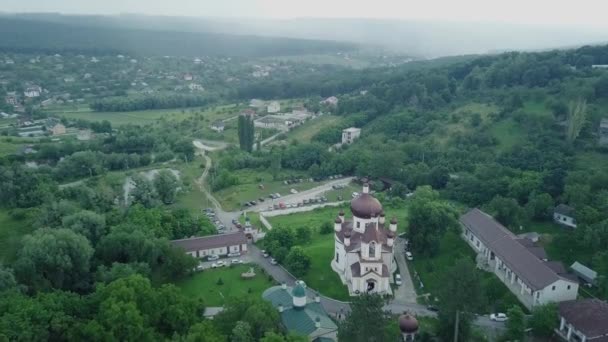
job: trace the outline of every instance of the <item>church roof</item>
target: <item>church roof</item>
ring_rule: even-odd
[[[364,218],[369,219],[369,218],[379,216],[383,210],[380,202],[374,197],[368,193],[363,193],[351,200],[351,211],[353,215],[360,218]]]
[[[371,241],[375,241],[383,245],[383,252],[390,252],[392,249],[386,245],[387,237],[390,232],[387,225],[379,223],[377,224],[373,223],[368,225],[363,234],[356,232],[353,228],[353,221],[346,221],[342,223],[342,229],[336,233],[337,238],[343,243],[345,236],[350,238],[350,245],[345,247],[346,252],[353,252],[360,248],[361,242],[369,243]]]
[[[387,265],[383,264],[382,267],[381,273],[373,271],[369,271],[362,274],[361,271],[361,263],[359,262],[355,262],[350,266],[351,268],[351,273],[353,277],[360,277],[369,273],[375,273],[381,276],[382,277],[389,277],[390,273]]]

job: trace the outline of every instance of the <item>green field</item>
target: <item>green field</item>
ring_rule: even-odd
[[[248,271],[251,266],[243,265],[238,266],[204,270],[178,282],[176,285],[182,289],[183,293],[189,296],[203,299],[205,305],[215,307],[224,305],[227,299],[232,297],[251,296],[255,298],[261,298],[263,291],[275,284],[269,280],[268,276],[262,273],[259,268],[255,267],[256,276],[252,279],[242,279],[241,274]],[[217,284],[220,277],[223,282],[222,286]]]
[[[7,142],[3,140],[0,140],[0,156],[4,156],[14,154],[18,151],[19,145],[17,144]]]
[[[4,210],[0,210],[0,261],[10,262],[14,259],[19,248],[21,239],[24,235],[32,232],[33,230],[32,226],[27,221],[27,219],[21,220],[17,220],[11,217],[8,212]]]
[[[502,151],[508,150],[517,144],[525,141],[526,137],[524,133],[520,127],[518,127],[517,123],[511,119],[506,119],[496,123],[491,127],[490,132],[498,141],[499,145],[498,148]]]
[[[330,115],[324,115],[309,121],[302,125],[294,129],[288,133],[288,140],[295,140],[299,142],[310,142],[313,136],[317,133],[322,129],[326,127],[338,125],[342,121],[341,117]]]

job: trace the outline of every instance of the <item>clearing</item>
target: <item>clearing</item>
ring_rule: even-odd
[[[342,117],[331,115],[323,115],[314,119],[310,120],[302,125],[297,127],[290,131],[287,135],[289,140],[295,140],[299,142],[310,142],[315,134],[316,134],[322,129],[326,127],[339,125],[338,124],[343,121]]]
[[[32,225],[29,223],[27,218],[20,219],[16,219],[11,216],[7,210],[0,210],[0,261],[9,262],[15,259],[18,250],[19,250],[21,238],[25,235],[33,231]]]
[[[252,296],[256,298],[261,298],[263,291],[276,284],[269,280],[269,276],[262,272],[258,267],[254,267],[256,275],[253,279],[245,279],[241,278],[241,274],[249,271],[252,266],[244,265],[240,265],[216,269],[208,269],[201,272],[198,272],[191,276],[178,282],[176,285],[181,288],[184,294],[197,298],[203,299],[205,305],[214,307],[223,306],[228,298],[246,296]],[[220,279],[223,284],[217,285]]]

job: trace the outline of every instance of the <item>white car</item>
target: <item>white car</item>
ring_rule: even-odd
[[[412,261],[413,261],[413,256],[411,252],[407,251],[405,254],[405,255],[407,259],[407,260]]]
[[[500,322],[504,322],[508,320],[508,318],[506,314],[502,313],[495,313],[490,315],[490,319],[493,321]]]
[[[217,263],[213,263],[211,267],[213,268],[217,268],[226,266],[226,263],[223,261],[218,261]]]
[[[299,192],[295,189],[291,189],[290,191],[292,194],[296,194]]]
[[[233,259],[231,262],[231,264],[235,265],[236,264],[242,264],[243,262],[242,260],[238,259]]]
[[[208,261],[214,261],[219,259],[219,256],[217,255],[209,255],[207,258]]]
[[[240,252],[233,252],[231,253],[230,253],[226,256],[231,257],[237,257],[241,255]]]
[[[358,192],[353,192],[352,194],[352,198],[355,198],[360,195],[359,194]]]
[[[264,258],[267,258],[269,255],[269,253],[264,250],[261,251]]]
[[[201,264],[199,264],[196,268],[197,271],[200,271],[204,269],[204,266]]]
[[[272,265],[276,265],[279,263],[273,258],[271,258],[270,262]]]
[[[400,274],[396,274],[395,277],[395,284],[398,286],[402,285],[401,275]]]

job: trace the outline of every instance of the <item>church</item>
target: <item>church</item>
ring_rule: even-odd
[[[331,264],[332,268],[340,277],[343,283],[347,286],[351,296],[367,293],[392,294],[390,285],[391,275],[395,272],[397,267],[393,255],[397,229],[397,222],[394,217],[387,225],[381,203],[369,193],[369,184],[365,183],[361,194],[351,201],[352,220],[345,220],[345,212],[341,211],[335,221],[335,253]]]

